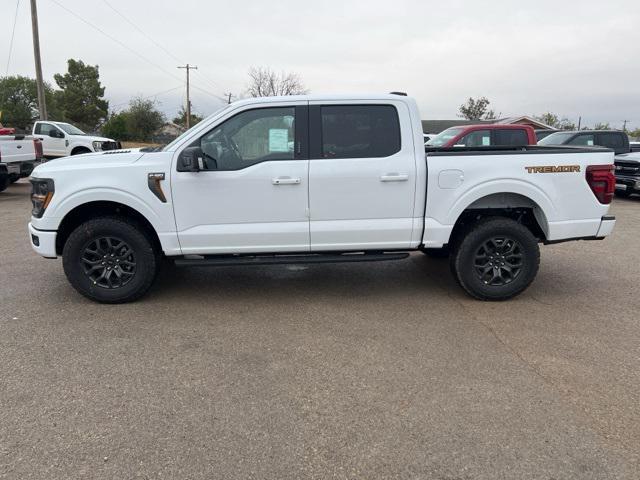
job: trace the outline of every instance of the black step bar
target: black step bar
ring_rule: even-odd
[[[400,253],[359,253],[337,254],[309,254],[287,255],[262,255],[246,256],[242,255],[208,256],[204,256],[201,258],[181,258],[174,260],[176,266],[231,266],[254,265],[294,264],[327,263],[361,262],[400,260],[408,257],[409,253],[404,252]]]

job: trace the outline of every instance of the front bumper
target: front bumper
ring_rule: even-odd
[[[31,246],[36,253],[46,258],[57,258],[56,245],[56,241],[57,231],[51,231],[39,230],[33,227],[31,223],[29,223],[28,227]]]
[[[615,188],[618,190],[640,191],[640,177],[636,176],[630,176],[616,175],[616,183]]]

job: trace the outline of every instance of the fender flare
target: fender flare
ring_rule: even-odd
[[[540,188],[534,184],[517,179],[501,179],[486,182],[476,185],[462,194],[449,210],[447,216],[446,223],[451,225],[455,224],[465,210],[476,201],[493,194],[516,194],[528,199],[538,206],[547,223],[557,217],[557,210],[550,197]],[[544,229],[548,228],[548,225],[540,225]]]

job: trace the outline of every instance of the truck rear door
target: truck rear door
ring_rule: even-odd
[[[361,101],[352,103],[311,101],[309,111],[310,139],[309,191],[310,239],[312,251],[409,248],[411,240],[416,177],[415,154],[409,112],[405,103],[392,101],[371,103]]]

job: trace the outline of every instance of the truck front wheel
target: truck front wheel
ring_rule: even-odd
[[[79,293],[95,301],[103,303],[123,303],[133,301],[143,296],[152,285],[157,272],[157,256],[152,243],[142,228],[134,222],[124,218],[112,217],[101,217],[89,220],[79,226],[71,233],[64,246],[63,253],[63,267],[68,280]]]
[[[466,292],[475,298],[482,300],[504,300],[514,297],[526,289],[533,282],[539,267],[539,249],[538,242],[529,229],[517,222],[507,218],[493,217],[482,220],[474,226],[464,235],[451,255],[450,264],[453,275]]]

